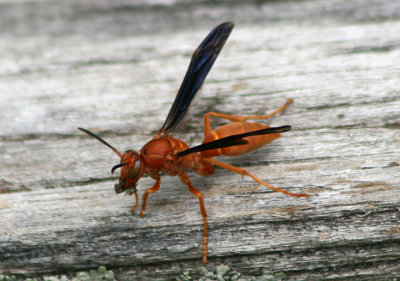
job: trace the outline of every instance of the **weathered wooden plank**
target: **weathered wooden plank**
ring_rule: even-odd
[[[194,276],[201,265],[202,222],[196,200],[177,179],[163,177],[161,190],[150,196],[145,219],[128,214],[134,198],[115,194],[112,187],[116,180],[108,171],[118,160],[109,150],[75,130],[79,126],[93,128],[120,150],[140,148],[162,124],[186,69],[192,50],[214,25],[200,11],[213,12],[217,18],[234,20],[238,24],[208,78],[191,125],[178,136],[195,145],[202,140],[201,116],[210,110],[244,114],[263,114],[281,105],[290,96],[296,103],[271,121],[272,125],[292,124],[293,128],[282,139],[243,157],[222,160],[246,168],[271,184],[296,192],[306,192],[312,195],[310,199],[298,199],[267,191],[249,179],[220,170],[214,175],[205,179],[190,173],[194,185],[203,192],[209,217],[209,269],[223,262],[248,275],[284,271],[291,280],[388,279],[400,276],[399,261],[400,238],[399,233],[400,167],[398,158],[400,118],[399,75],[398,10],[396,1],[347,1],[303,1],[268,3],[255,6],[244,4],[201,5],[195,9],[189,4],[154,9],[118,2],[109,3],[51,2],[42,2],[2,3],[0,52],[5,56],[0,57],[0,189],[5,192],[0,195],[0,272],[28,276],[85,270],[103,265],[115,271],[118,280],[161,280],[175,277],[187,270]],[[138,187],[141,193],[153,184],[150,178],[142,178]],[[190,24],[186,18],[188,13],[193,16]],[[15,22],[16,18],[24,19],[23,24]]]

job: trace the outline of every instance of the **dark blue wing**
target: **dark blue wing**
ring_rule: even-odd
[[[178,126],[186,114],[194,97],[201,87],[205,79],[234,26],[234,24],[230,22],[221,24],[214,28],[193,53],[191,61],[181,86],[164,124],[159,131],[159,135],[167,135],[173,132]]]
[[[285,125],[286,126],[275,127],[271,127],[239,134],[229,136],[202,144],[188,149],[180,152],[175,155],[178,157],[182,157],[192,153],[210,150],[215,149],[228,147],[240,145],[248,144],[248,141],[243,139],[243,138],[251,136],[281,133],[286,132],[291,130],[291,126]]]

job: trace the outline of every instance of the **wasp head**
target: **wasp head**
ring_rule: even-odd
[[[94,138],[110,148],[114,153],[118,155],[121,160],[119,164],[115,165],[111,170],[112,174],[116,169],[121,168],[119,183],[115,184],[114,188],[116,193],[120,193],[125,191],[129,194],[136,194],[136,184],[144,172],[144,167],[141,156],[136,152],[132,150],[129,150],[122,154],[118,150],[112,146],[99,136],[88,130],[81,128],[77,128],[80,130]]]
[[[128,150],[121,156],[121,160],[120,164],[115,165],[111,170],[112,174],[117,168],[121,168],[120,174],[119,183],[115,184],[114,188],[116,193],[120,193],[124,191],[129,194],[133,194],[136,193],[136,182],[140,179],[144,172],[144,166],[142,160],[140,156],[137,152],[132,150]]]

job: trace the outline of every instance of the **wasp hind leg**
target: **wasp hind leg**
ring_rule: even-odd
[[[204,115],[204,135],[205,137],[209,135],[212,131],[211,125],[210,122],[210,117],[213,116],[231,121],[232,122],[244,122],[247,120],[256,120],[267,119],[277,114],[285,109],[292,103],[293,103],[293,99],[290,98],[285,102],[286,103],[274,111],[266,115],[254,116],[240,116],[232,115],[221,113],[213,112],[209,112]]]
[[[309,195],[304,193],[300,194],[294,193],[272,186],[258,178],[246,170],[242,168],[236,167],[216,160],[212,158],[206,158],[204,160],[210,163],[231,171],[242,175],[243,176],[248,176],[250,177],[257,182],[272,190],[288,195],[295,197],[309,197]]]

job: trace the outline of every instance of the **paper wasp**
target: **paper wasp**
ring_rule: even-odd
[[[214,165],[251,178],[270,189],[295,197],[308,197],[308,194],[296,194],[271,186],[244,169],[233,166],[213,159],[213,157],[222,155],[229,156],[236,156],[244,154],[263,146],[280,137],[282,133],[290,130],[291,126],[270,127],[260,123],[251,123],[246,120],[254,120],[267,119],[285,109],[293,101],[289,98],[285,104],[270,114],[262,116],[238,116],[213,112],[209,112],[204,115],[204,139],[202,144],[191,148],[183,141],[174,137],[173,134],[183,121],[195,96],[198,92],[234,26],[230,21],[219,25],[211,31],[194,52],[186,74],[174,102],[164,123],[155,136],[138,152],[131,150],[121,153],[99,136],[83,128],[79,129],[109,147],[120,158],[120,162],[111,169],[112,174],[116,169],[121,168],[119,182],[115,186],[115,192],[120,193],[124,191],[135,195],[137,203],[131,208],[132,214],[138,206],[138,196],[136,188],[137,181],[146,173],[155,180],[154,186],[145,191],[139,216],[143,217],[146,207],[148,195],[159,190],[161,181],[160,173],[172,176],[178,176],[192,194],[198,198],[204,226],[203,245],[203,262],[207,263],[207,215],[203,199],[202,193],[193,186],[185,170],[192,170],[204,177],[214,173]],[[210,116],[226,119],[231,122],[213,130],[210,123]]]

